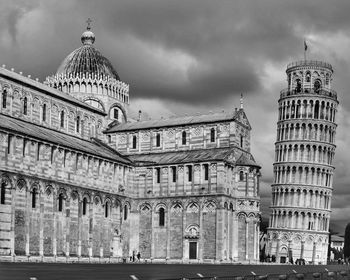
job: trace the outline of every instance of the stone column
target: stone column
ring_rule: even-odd
[[[30,200],[31,202],[30,196],[30,192],[29,190],[25,190],[26,194],[26,212],[25,217],[26,215],[25,224],[25,233],[26,237],[25,250],[26,256],[30,257],[30,243],[29,245],[30,237],[30,227],[31,209]]]
[[[219,206],[216,211],[217,211],[216,214],[216,259],[217,261],[221,261],[223,258],[223,227],[224,209]]]
[[[254,256],[254,260],[258,260],[257,254],[258,256],[257,252],[259,252],[258,248],[259,249],[258,245],[259,241],[259,237],[257,235],[257,223],[255,220],[253,223],[253,232],[254,230],[253,241],[254,243],[253,244],[254,254],[253,252]]]
[[[154,244],[154,233],[153,229],[155,228],[154,213],[154,211],[152,207],[151,209],[151,225],[152,223],[151,232],[151,257],[150,255],[151,260],[154,258],[155,254],[155,248],[156,244]]]
[[[245,253],[245,260],[248,260],[249,258],[248,251],[249,253],[249,241],[248,243],[249,235],[249,220],[250,219],[246,218],[245,223],[246,230],[246,234],[245,239],[246,239],[245,246],[246,244]]]
[[[93,198],[95,194],[96,193],[92,193],[91,196],[91,201],[89,204],[89,232],[88,236],[89,240],[89,244],[88,253],[90,259],[92,256],[93,239],[93,235],[94,219],[93,220],[94,212],[94,203]]]
[[[66,213],[65,224],[66,229],[65,231],[66,249],[66,257],[69,257],[70,253],[70,200],[67,196],[65,206]]]
[[[277,238],[276,251],[276,263],[280,263],[280,257],[279,259],[280,251],[280,237]]]
[[[245,196],[248,196],[248,186],[249,188],[248,179],[248,173],[245,174],[246,183],[245,186],[246,184],[245,189]]]
[[[305,240],[301,241],[301,246],[300,259],[303,259],[304,257],[304,247],[305,241],[303,241]]]
[[[166,228],[167,226],[167,244],[166,259],[170,259],[171,247],[170,245],[171,241],[170,231],[171,223],[171,204],[170,204],[166,213],[167,217]]]
[[[183,254],[182,259],[184,260],[188,259],[189,255],[188,256],[188,251],[186,249],[186,244],[188,244],[187,240],[184,238],[186,227],[186,210],[185,206],[186,206],[185,204],[182,212],[182,218],[183,224],[182,228],[183,248]]]
[[[43,228],[44,218],[44,205],[45,207],[44,200],[44,195],[39,189],[37,194],[38,194],[40,209],[40,218],[39,225],[40,229],[39,234],[39,254],[42,258],[44,255],[44,237],[43,232],[44,232]]]
[[[238,225],[238,218],[236,214],[236,213],[233,212],[233,221],[232,244],[232,256],[234,261],[237,260],[238,260]]]
[[[79,198],[77,198],[78,200],[78,239],[77,256],[79,258],[81,258],[81,252],[82,240],[81,242],[82,234],[82,201],[79,201]]]
[[[203,234],[204,229],[203,228],[203,210],[201,206],[199,206],[199,232],[198,249],[198,258],[200,262],[203,262],[203,243],[204,239]]]
[[[316,262],[315,264],[316,252],[316,244],[317,244],[315,240],[313,243],[313,249],[312,258],[312,262],[315,266]]]
[[[12,186],[11,189],[11,219],[10,238],[10,253],[13,258],[15,254],[15,213],[16,207],[15,203],[16,199],[16,190],[15,186]]]

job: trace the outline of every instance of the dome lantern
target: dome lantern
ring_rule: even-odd
[[[91,31],[91,27],[90,25],[92,21],[90,18],[88,18],[87,23],[87,30],[84,32],[83,33],[81,37],[81,41],[83,44],[84,45],[92,45],[95,41],[95,36],[93,32]]]

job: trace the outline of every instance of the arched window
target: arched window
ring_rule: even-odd
[[[4,182],[1,183],[0,199],[0,204],[5,204],[6,192],[6,183]]]
[[[164,226],[165,224],[165,212],[164,208],[160,208],[159,211],[159,226]]]
[[[5,108],[7,107],[7,92],[5,89],[2,94],[2,108],[6,109]]]
[[[319,102],[317,101],[315,102],[314,111],[314,118],[318,119],[319,117]]]
[[[82,207],[82,214],[85,215],[86,215],[87,211],[87,198],[85,197],[83,198]]]
[[[244,140],[243,135],[240,135],[240,147],[243,148]]]
[[[187,141],[186,137],[187,139],[187,135],[186,131],[183,131],[182,134],[182,145],[186,145],[186,141],[187,143],[186,139]]]
[[[127,220],[128,214],[128,207],[126,204],[124,207],[124,220]]]
[[[244,173],[245,172],[241,171],[239,173],[239,181],[244,181]]]
[[[157,133],[156,138],[156,147],[160,147],[160,135],[161,134]]]
[[[79,133],[80,129],[80,116],[77,116],[76,121],[76,132]]]
[[[319,92],[319,91],[321,88],[321,81],[318,79],[317,79],[314,84],[314,88],[315,92]]]
[[[58,211],[61,212],[63,211],[63,203],[64,197],[62,193],[60,195],[59,193],[58,202]]]
[[[23,102],[23,114],[26,115],[27,115],[27,97],[24,97]]]
[[[65,120],[64,111],[61,111],[60,118],[60,124],[61,128],[64,128],[64,124]]]
[[[109,217],[109,211],[110,209],[109,202],[106,202],[105,205],[105,218]]]
[[[37,191],[37,189],[35,188],[33,188],[32,193],[32,208],[36,208]]]
[[[46,104],[43,104],[42,111],[42,121],[45,122],[46,120]]]
[[[301,85],[302,87],[301,81],[302,80],[298,79],[296,81],[296,92],[299,92],[297,93],[301,92]]]
[[[135,149],[136,149],[137,145],[137,139],[136,135],[133,135],[132,140],[132,148]]]
[[[311,74],[312,73],[308,72],[306,74],[306,82],[310,82],[311,80]]]
[[[211,142],[215,142],[215,129],[213,128],[211,128],[210,133],[210,140]]]

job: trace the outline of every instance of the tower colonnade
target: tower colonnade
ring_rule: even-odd
[[[289,64],[286,71],[288,79],[288,88],[281,91],[278,108],[277,134],[275,146],[274,180],[272,186],[271,212],[268,230],[268,239],[267,254],[276,257],[276,262],[292,262],[299,258],[304,259],[309,263],[326,263],[329,224],[330,218],[333,177],[334,172],[333,161],[335,153],[336,114],[338,105],[337,94],[331,87],[333,70],[330,64],[318,61],[310,61],[306,60]]]

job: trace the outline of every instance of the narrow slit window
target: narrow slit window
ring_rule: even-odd
[[[176,182],[176,167],[174,166],[171,168],[172,172],[172,182]]]
[[[160,141],[161,143],[160,135],[161,134],[157,133],[156,138],[156,147],[160,147]]]
[[[7,92],[5,89],[2,94],[2,108],[6,109],[5,108],[7,107]]]
[[[63,202],[64,198],[62,192],[60,195],[59,193],[58,202],[58,211],[61,212],[63,211]]]
[[[23,102],[23,114],[26,115],[27,115],[27,97],[24,97]]]
[[[11,153],[11,149],[12,139],[12,135],[8,135],[8,139],[7,152],[9,155]]]
[[[1,183],[0,200],[0,204],[5,204],[6,192],[6,183],[4,182]]]
[[[137,139],[136,135],[133,135],[132,142],[132,148],[135,149],[136,149],[137,145]]]
[[[85,197],[83,198],[82,209],[82,214],[85,215],[86,215],[87,211],[87,198]]]
[[[204,180],[207,181],[208,181],[209,175],[209,165],[208,164],[204,164]]]
[[[155,170],[156,174],[156,183],[160,183],[160,168],[156,168]]]
[[[159,211],[159,226],[164,226],[165,224],[165,212],[164,208],[160,208]]]
[[[65,120],[64,111],[61,111],[60,118],[60,124],[61,128],[64,128],[64,124]]]
[[[187,166],[188,178],[188,182],[192,182],[192,166]]]
[[[109,217],[109,213],[110,215],[109,210],[109,204],[107,201],[105,204],[105,218]]]
[[[187,139],[187,135],[186,131],[183,131],[182,134],[182,145],[186,145],[187,141],[187,140],[186,137]]]
[[[46,104],[43,104],[42,111],[42,121],[45,122],[46,120]]]
[[[76,132],[79,133],[80,131],[80,116],[77,116],[76,121]]]
[[[124,207],[124,220],[127,220],[128,214],[128,208],[126,204]]]
[[[35,187],[32,191],[32,208],[36,208],[36,203],[37,195],[37,191]]]
[[[213,128],[211,128],[210,133],[210,140],[211,142],[215,142],[215,129]]]

